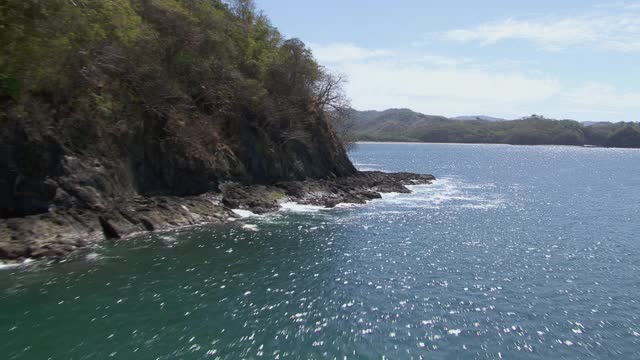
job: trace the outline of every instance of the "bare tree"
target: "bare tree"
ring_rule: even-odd
[[[347,150],[352,149],[355,145],[355,137],[353,133],[354,125],[352,117],[352,110],[350,102],[344,91],[344,86],[346,83],[346,78],[343,74],[331,72],[325,68],[321,68],[319,80],[316,82],[314,91],[315,99],[315,104],[327,117],[333,126],[339,138],[343,145]]]

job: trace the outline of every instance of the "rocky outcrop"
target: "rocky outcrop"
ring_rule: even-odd
[[[260,14],[254,13],[249,1],[239,9],[219,1],[150,1],[119,0],[116,12],[111,1],[90,1],[78,6],[72,1],[14,1],[7,4],[8,16],[3,27],[0,57],[0,257],[9,259],[60,256],[100,239],[117,240],[138,232],[225,221],[232,215],[230,208],[245,208],[262,213],[277,210],[279,201],[286,197],[330,206],[340,201],[360,202],[376,195],[376,187],[391,189],[381,175],[359,175],[347,156],[343,141],[349,138],[336,131],[336,109],[347,107],[340,82],[314,59],[310,50],[300,39],[287,39]],[[47,46],[27,46],[23,44],[43,44]]]
[[[227,220],[234,213],[221,205],[219,195],[204,194],[200,196],[180,198],[176,197],[138,197],[124,201],[117,205],[99,210],[95,209],[59,209],[43,214],[0,220],[0,258],[9,259],[53,257],[63,256],[77,249],[105,239],[120,239],[140,232],[155,231],[207,223],[219,223]]]
[[[219,1],[119,1],[115,11],[112,2],[94,1],[78,6],[71,1],[30,1],[7,3],[8,16],[0,48],[0,218],[17,218],[68,209],[81,209],[95,212],[106,211],[125,199],[140,196],[194,196],[217,190],[220,184],[231,181],[247,184],[269,184],[282,181],[350,176],[356,173],[330,120],[324,93],[320,91],[328,76],[301,40],[284,38],[263,16],[251,15],[251,5],[240,13]],[[31,47],[23,44],[48,44]]]
[[[203,224],[218,224],[226,222],[237,217],[231,209],[242,209],[262,214],[277,211],[283,202],[293,201],[298,203],[333,207],[340,203],[364,203],[369,200],[381,197],[380,192],[410,192],[405,185],[427,184],[434,180],[434,176],[402,173],[361,172],[352,176],[329,179],[278,182],[272,185],[245,185],[228,181],[220,186],[220,192],[186,197],[162,196],[135,196],[129,199],[123,199],[109,207],[53,209],[45,213],[23,217],[0,219],[0,259],[17,260],[29,258],[62,257],[80,248],[92,245],[100,241],[123,239],[143,232],[158,231]]]
[[[284,199],[302,204],[322,206],[330,208],[342,203],[363,204],[370,200],[380,198],[382,193],[396,192],[403,193],[411,192],[405,185],[420,184],[427,184],[434,180],[434,176],[408,173],[360,172],[353,176],[330,179],[324,179],[300,181],[279,182],[271,186],[235,186],[227,183],[223,188],[224,201],[226,205],[236,209],[245,209],[257,213],[265,213],[279,209],[279,205]]]
[[[200,137],[183,134],[184,128],[175,129],[174,119],[152,122],[145,117],[128,119],[128,125],[118,129],[97,120],[49,117],[35,119],[14,117],[6,114],[0,117],[0,258],[11,259],[63,256],[75,249],[105,238],[116,239],[138,232],[225,221],[232,215],[229,208],[247,207],[261,213],[277,210],[277,205],[267,205],[264,199],[271,199],[267,193],[262,200],[248,203],[247,199],[258,198],[257,189],[274,183],[307,179],[331,179],[352,176],[357,173],[327,122],[321,119],[308,124],[308,132],[317,136],[283,142],[278,134],[252,130],[260,122],[236,124],[234,131],[219,129]],[[197,128],[207,122],[196,117],[182,125]],[[224,201],[220,191],[227,195]]]
[[[306,138],[285,141],[278,132],[269,134],[253,127],[261,125],[258,120],[252,125],[246,120],[246,126],[234,125],[234,129],[211,129],[203,136],[184,134],[184,127],[200,128],[211,120],[194,118],[179,127],[172,118],[164,121],[149,121],[145,116],[129,119],[127,125],[119,129],[97,120],[43,118],[35,119],[13,117],[9,115],[0,119],[0,218],[11,218],[45,213],[58,209],[80,208],[100,211],[125,198],[140,196],[191,196],[217,190],[220,184],[230,181],[246,184],[269,184],[280,181],[299,180],[310,178],[332,178],[354,175],[356,171],[328,123],[320,118],[309,123]]]

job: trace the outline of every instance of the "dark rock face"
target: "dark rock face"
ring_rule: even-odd
[[[6,9],[13,15],[5,27],[3,23],[0,81],[0,257],[9,258],[59,256],[96,239],[121,239],[135,233],[226,220],[231,214],[229,207],[245,207],[257,212],[274,212],[283,196],[331,206],[338,201],[362,201],[375,196],[376,189],[394,188],[380,176],[359,174],[349,160],[328,108],[345,105],[326,98],[341,98],[339,83],[327,87],[330,75],[314,59],[308,48],[299,39],[286,39],[259,14],[242,14],[220,1],[119,1],[117,13],[107,1],[84,2],[81,8],[72,1],[12,1]],[[24,47],[24,43],[44,44],[48,46]]]
[[[411,191],[404,185],[423,184],[428,184],[435,179],[432,175],[425,175],[406,173],[360,172],[353,176],[330,179],[324,179],[280,182],[270,186],[257,185],[251,186],[229,183],[221,186],[224,205],[234,209],[246,209],[258,214],[272,212],[278,210],[283,200],[292,201],[302,204],[322,206],[330,208],[340,203],[346,203],[363,204],[370,200],[380,198],[382,193],[396,192],[407,193]]]
[[[282,141],[277,133],[269,133],[236,124],[230,129],[213,129],[203,137],[186,133],[184,127],[201,128],[211,120],[194,118],[190,124],[180,126],[170,119],[165,122],[150,122],[146,115],[129,120],[128,124],[119,129],[98,120],[60,119],[54,118],[27,119],[9,116],[0,116],[0,219],[40,214],[56,209],[102,209],[110,207],[120,199],[141,195],[192,196],[218,190],[218,185],[229,180],[249,184],[270,184],[275,182],[311,178],[329,178],[353,175],[356,171],[325,119],[310,120],[308,134],[315,134],[303,140]]]
[[[271,185],[243,185],[239,183],[227,182],[220,186],[220,192],[188,197],[158,196],[135,196],[107,206],[100,205],[92,208],[56,208],[46,213],[16,218],[0,219],[0,259],[17,260],[27,258],[58,257],[64,256],[75,250],[105,239],[118,240],[137,233],[148,231],[158,231],[187,226],[222,223],[236,217],[231,209],[243,209],[261,214],[277,211],[283,201],[294,201],[299,203],[333,207],[340,203],[364,203],[369,200],[381,197],[380,192],[410,192],[404,185],[427,184],[434,180],[434,176],[403,173],[359,172],[352,176],[339,178],[281,182]]]
[[[194,197],[138,197],[130,199],[112,207],[99,210],[93,209],[59,209],[43,214],[0,220],[0,258],[11,259],[50,257],[63,256],[77,249],[104,239],[119,239],[139,232],[162,230],[208,223],[220,223],[234,216],[232,212],[221,205],[219,196],[210,193]]]
[[[313,113],[304,122],[304,136],[290,139],[271,129],[258,118],[236,123],[223,122],[213,127],[212,120],[198,117],[151,119],[149,114],[134,116],[121,125],[99,119],[85,119],[59,111],[46,111],[47,105],[40,104],[44,109],[33,113],[41,117],[28,118],[13,115],[10,109],[0,117],[0,259],[19,259],[63,256],[77,249],[105,239],[119,240],[140,232],[157,231],[192,225],[224,222],[234,215],[230,209],[247,209],[257,213],[275,212],[283,200],[331,207],[341,202],[361,203],[380,196],[379,192],[408,191],[403,185],[412,181],[429,182],[433,177],[407,174],[360,173],[354,168],[328,122]],[[209,129],[200,134],[198,129]]]
[[[329,207],[333,207],[339,203],[349,203],[362,204],[369,200],[380,198],[380,193],[398,192],[403,193],[411,192],[404,185],[427,184],[436,179],[431,175],[425,175],[406,173],[360,172],[356,176],[346,177],[330,180],[321,180],[297,182],[288,182],[276,184],[299,203]]]

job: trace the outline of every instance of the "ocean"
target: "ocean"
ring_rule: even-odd
[[[203,226],[101,244],[53,265],[37,261],[18,267],[4,266],[0,271],[0,351],[4,359],[323,359],[590,359],[640,359],[640,150],[542,146],[362,143],[350,155],[360,170],[426,172],[438,177],[432,185],[412,186],[412,194],[388,194],[365,205],[342,205],[332,210],[288,203],[278,214],[246,217],[224,226]]]

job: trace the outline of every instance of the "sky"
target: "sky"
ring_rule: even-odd
[[[534,114],[552,118],[585,121],[640,121],[640,1],[566,0],[515,1],[511,0],[386,0],[334,0],[312,1],[288,0],[255,0],[258,6],[286,36],[299,38],[311,48],[317,60],[329,69],[347,76],[346,92],[357,110],[383,110],[389,108],[407,108],[427,114],[450,116],[471,115],[486,115],[512,119]]]

